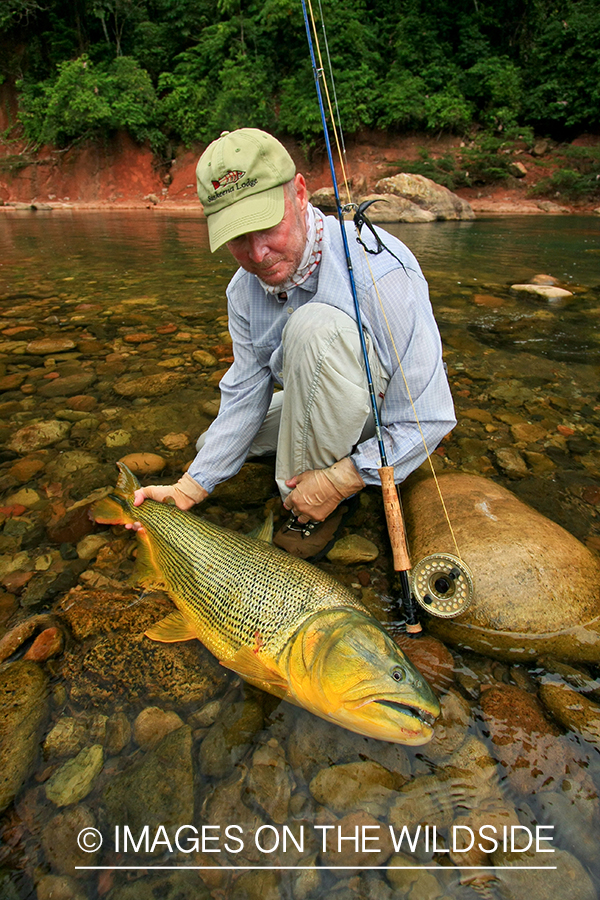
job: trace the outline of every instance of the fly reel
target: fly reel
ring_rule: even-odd
[[[474,583],[472,574],[468,566],[459,558],[449,553],[437,553],[421,559],[412,569],[412,589],[417,602],[432,615],[439,617],[450,618],[460,615],[470,606],[474,593]]]

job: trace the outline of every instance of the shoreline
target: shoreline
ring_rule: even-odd
[[[127,133],[119,133],[106,145],[90,142],[59,152],[50,147],[42,147],[29,156],[21,145],[0,146],[0,211],[117,211],[153,209],[159,212],[202,212],[196,193],[196,164],[203,147],[179,148],[173,160],[159,165],[148,146],[138,145]],[[504,183],[455,189],[456,195],[470,204],[476,216],[571,215],[600,215],[598,199],[566,203],[560,195],[532,198],[527,196],[540,180],[552,173],[558,164],[559,147],[545,151],[541,159],[523,149],[514,152],[524,173],[520,178],[510,176]],[[448,153],[459,153],[464,144],[457,136],[443,135],[438,140],[423,134],[391,135],[370,132],[357,135],[348,143],[346,163],[350,183],[355,196],[373,194],[380,179],[402,172],[404,163],[417,159],[425,152],[435,157]],[[300,171],[304,174],[310,194],[330,185],[331,177],[326,157],[317,151],[310,153],[295,140],[285,140],[285,144]],[[590,142],[582,135],[572,146],[583,146]]]
[[[150,201],[146,199],[118,201],[99,200],[95,201],[66,201],[50,202],[33,200],[29,202],[21,201],[8,201],[0,204],[0,213],[35,212],[126,212],[148,210],[160,213],[185,212],[197,214],[202,217],[202,208],[199,201],[172,200]],[[484,198],[469,198],[457,193],[469,202],[477,218],[491,216],[505,217],[510,216],[537,215],[541,216],[560,215],[600,216],[600,208],[596,208],[591,204],[584,206],[564,205],[545,200],[538,201],[488,197]]]

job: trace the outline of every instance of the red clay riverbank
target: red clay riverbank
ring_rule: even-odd
[[[108,144],[88,142],[64,151],[45,147],[34,153],[15,143],[0,145],[0,205],[6,211],[27,207],[62,209],[68,208],[106,210],[112,209],[199,210],[195,188],[195,165],[203,145],[187,150],[181,150],[171,164],[162,165],[147,147],[139,146],[127,134],[119,134]],[[352,139],[347,145],[347,170],[357,194],[368,193],[380,178],[401,171],[398,161],[402,159],[417,159],[422,147],[435,157],[460,148],[460,138],[445,135],[438,139],[424,135],[392,136],[381,133],[368,133]],[[497,186],[463,189],[457,192],[471,204],[477,214],[537,214],[565,212],[591,213],[598,204],[592,203],[574,205],[562,202],[561,198],[546,198],[546,202],[526,198],[528,189],[554,169],[551,149],[544,157],[535,159],[524,150],[518,157],[527,170],[525,176]],[[299,144],[289,141],[288,146],[299,168],[306,176],[309,190],[313,191],[329,183],[329,171],[324,154],[315,152],[308,158]],[[574,143],[600,143],[600,139],[583,136]],[[560,208],[547,208],[548,199]]]

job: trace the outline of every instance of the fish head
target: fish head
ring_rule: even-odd
[[[316,614],[297,634],[288,657],[288,677],[290,688],[299,703],[319,715],[355,732],[378,739],[408,745],[423,745],[433,737],[433,723],[440,713],[439,703],[428,683],[377,621],[367,614],[354,610],[336,610]]]

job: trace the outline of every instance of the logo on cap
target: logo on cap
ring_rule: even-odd
[[[211,182],[215,191],[224,186],[237,183],[245,174],[245,171],[231,171],[231,170],[218,180],[212,180]]]

